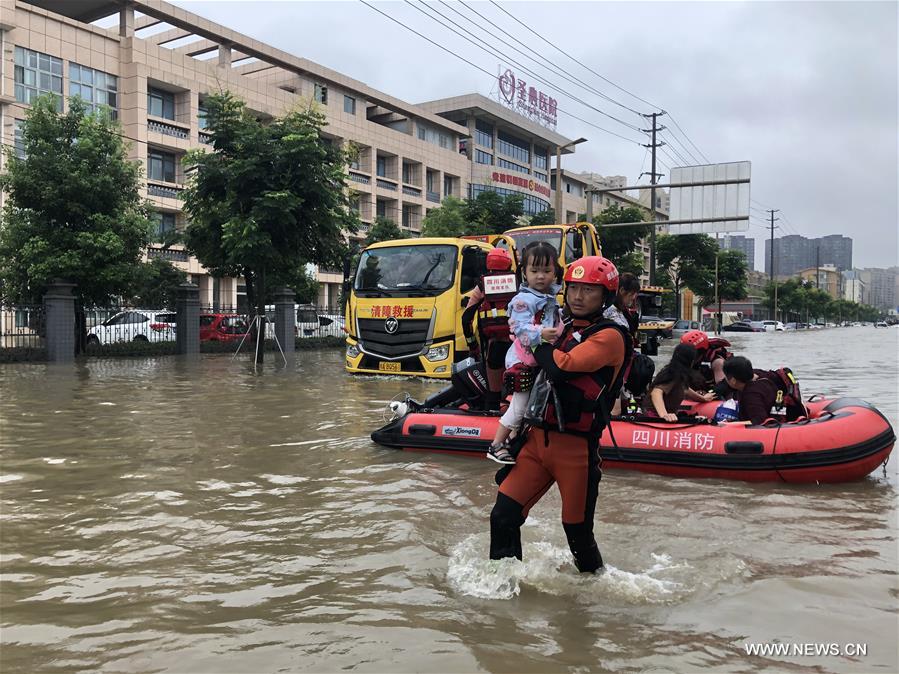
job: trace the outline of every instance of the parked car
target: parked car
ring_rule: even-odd
[[[315,307],[308,307],[300,306],[297,311],[297,334],[302,337],[323,336],[334,336],[341,337],[345,336],[345,317],[339,314],[327,313],[319,313]]]
[[[874,327],[876,328],[885,327],[883,328],[889,327],[887,323],[884,321],[879,321],[875,323]]]
[[[761,324],[754,326],[752,321],[745,320],[741,320],[728,325],[723,326],[722,331],[727,332],[764,332],[765,330]]]
[[[673,321],[666,320],[657,316],[649,315],[642,315],[639,320],[640,328],[641,331],[652,331],[654,327],[656,331],[655,334],[665,338],[671,338],[674,325]]]
[[[779,321],[769,320],[761,321],[766,331],[783,331],[786,329],[783,323]]]
[[[171,311],[152,311],[135,309],[119,312],[101,323],[88,329],[87,344],[102,345],[121,342],[138,341],[151,342],[174,341],[176,334],[176,313]]]
[[[683,319],[676,321],[672,329],[672,336],[679,337],[691,330],[701,330],[702,328],[700,322]]]
[[[213,313],[200,315],[200,341],[233,341],[243,339],[248,332],[249,327],[246,317],[236,314]]]

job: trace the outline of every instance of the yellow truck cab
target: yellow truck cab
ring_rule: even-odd
[[[592,223],[584,222],[571,224],[559,224],[540,226],[530,226],[506,230],[503,234],[514,242],[515,250],[519,253],[529,244],[535,241],[545,241],[551,244],[559,253],[559,264],[564,269],[571,263],[582,257],[602,254],[596,230]],[[503,248],[502,241],[496,244]]]
[[[486,271],[486,256],[492,247],[481,241],[452,238],[420,238],[379,242],[365,249],[361,255],[347,306],[346,370],[355,373],[382,374],[388,373],[450,378],[452,364],[468,356],[461,320],[468,297]]]
[[[643,286],[638,294],[637,299],[640,309],[640,320],[638,330],[638,336],[642,353],[646,355],[657,355],[660,339],[671,337],[675,321],[662,319],[658,314],[661,310],[662,296],[673,291],[666,288],[657,286]]]

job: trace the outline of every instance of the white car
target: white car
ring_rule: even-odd
[[[153,342],[174,341],[176,337],[176,313],[171,311],[152,311],[133,309],[119,312],[101,323],[90,328],[87,337],[87,344],[103,345],[107,344],[134,341]]]
[[[774,331],[783,331],[786,329],[783,323],[779,321],[770,320],[766,320],[761,322],[764,326],[767,332]]]

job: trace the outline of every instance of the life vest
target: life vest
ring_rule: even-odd
[[[594,372],[578,376],[566,381],[554,384],[554,395],[550,396],[540,425],[546,428],[560,428],[557,404],[561,407],[564,432],[579,435],[598,436],[609,421],[611,407],[620,393],[624,376],[624,366],[619,369],[617,377],[613,366],[606,366]],[[555,347],[564,352],[568,352],[597,332],[607,329],[617,330],[622,336],[625,348],[623,364],[630,361],[633,351],[633,345],[627,330],[617,323],[604,319],[578,330],[568,326]]]
[[[775,403],[770,413],[775,416],[805,416],[806,409],[802,401],[802,397],[798,381],[789,367],[782,367],[777,370],[765,374],[766,378],[773,382],[777,388]]]
[[[508,306],[518,290],[514,272],[508,271],[489,272],[482,277],[481,285],[486,295],[478,307],[477,314],[480,333],[487,340],[493,340],[511,342],[512,338],[508,323]],[[499,288],[491,293],[491,286]]]
[[[704,353],[698,368],[703,380],[700,384],[708,388],[715,387],[714,375],[711,366],[712,362],[720,357],[726,360],[730,359],[734,354],[727,349],[731,345],[729,341],[718,337],[709,339],[709,344]]]

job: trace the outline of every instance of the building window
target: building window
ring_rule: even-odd
[[[535,170],[533,173],[534,177],[544,182],[548,182],[548,177],[546,173],[538,172],[540,171]]]
[[[148,177],[150,180],[175,183],[175,155],[154,150],[148,151]]]
[[[361,206],[361,199],[359,195],[354,195],[349,198],[349,207],[350,211],[358,216],[360,214]]]
[[[476,144],[493,149],[494,145],[493,138],[494,126],[480,120],[476,120],[475,136]]]
[[[155,224],[155,241],[162,241],[168,233],[176,231],[175,230],[176,217],[174,213],[152,212],[151,219]]]
[[[497,148],[499,152],[519,161],[526,164],[530,164],[530,154],[529,143],[503,131],[498,131],[498,137]]]
[[[494,159],[493,155],[478,149],[476,149],[475,154],[475,160],[477,164],[483,164],[492,165]]]
[[[148,115],[171,120],[175,120],[175,108],[174,93],[161,90],[150,87],[148,90],[148,96],[147,109]]]
[[[97,112],[101,106],[107,106],[113,119],[117,117],[117,77],[98,70],[89,68],[70,62],[69,67],[69,96],[80,96],[84,102],[88,104],[88,111]]]
[[[344,94],[344,112],[348,114],[355,115],[356,113],[356,99],[353,97]]]
[[[550,208],[550,203],[542,199],[517,191],[490,185],[469,184],[469,199],[473,199],[483,192],[494,192],[502,196],[517,195],[523,197],[523,204],[524,214],[531,215],[542,212]]]
[[[49,93],[55,96],[56,107],[58,112],[63,112],[63,64],[62,60],[45,54],[16,46],[15,51],[15,70],[14,75],[16,100],[22,103],[31,104],[38,96]]]
[[[547,149],[540,146],[534,146],[534,168],[546,170],[548,166],[548,162]]]
[[[452,137],[448,134],[421,123],[417,124],[419,139],[439,146],[445,149],[454,149],[453,144]]]
[[[444,176],[443,187],[443,192],[444,196],[448,196],[453,195],[453,178],[448,176]]]
[[[386,157],[378,156],[376,162],[376,172],[377,176],[382,177],[387,177],[387,161]]]
[[[15,156],[19,159],[23,160],[26,159],[25,143],[24,136],[24,120],[16,119],[14,123],[14,146]]]
[[[497,157],[496,162],[497,166],[521,173],[530,174],[530,170],[529,168],[506,160],[499,157]]]
[[[318,83],[314,83],[314,98],[317,102],[327,106],[327,97],[328,91],[327,86]]]
[[[207,128],[208,122],[208,111],[202,104],[198,106],[198,116],[197,114],[198,128],[199,130],[203,130]]]
[[[378,200],[376,204],[376,217],[387,217],[386,202]]]

